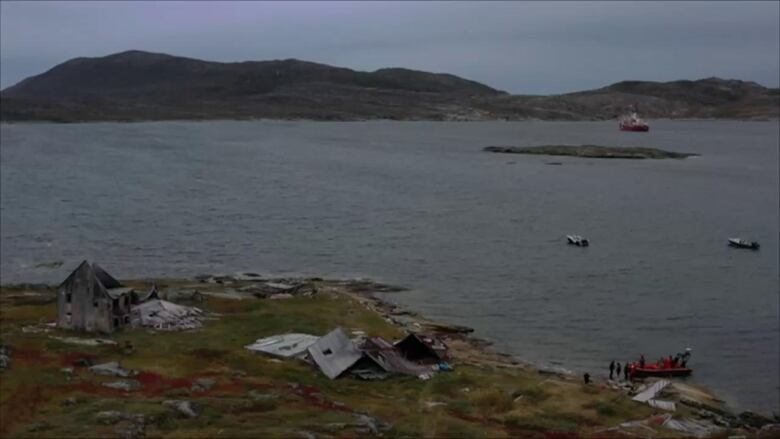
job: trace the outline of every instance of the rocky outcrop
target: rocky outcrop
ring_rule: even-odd
[[[583,145],[579,146],[565,145],[544,145],[540,146],[517,147],[513,146],[486,146],[482,151],[498,153],[564,156],[568,156],[589,158],[632,159],[657,159],[672,158],[679,159],[697,155],[699,154],[672,152],[660,149],[639,147],[614,147],[594,145]]]

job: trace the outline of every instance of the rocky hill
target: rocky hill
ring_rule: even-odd
[[[531,96],[511,95],[482,84],[452,75],[393,68],[365,72],[292,59],[285,60],[221,63],[140,51],[129,51],[98,58],[76,58],[59,65],[42,74],[28,78],[0,92],[2,120],[44,120],[70,122],[107,120],[236,119],[272,118],[279,119],[351,120],[370,119],[427,120],[553,119],[558,120],[613,119],[629,105],[637,104],[646,117],[772,118],[779,116],[780,96],[777,89],[768,89],[755,83],[713,78],[696,81],[678,81],[665,83],[626,81],[596,90],[553,96]]]

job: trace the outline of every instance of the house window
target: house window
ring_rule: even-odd
[[[114,318],[114,327],[118,327],[119,325],[119,320],[118,318]]]
[[[67,314],[66,312],[66,317],[65,319],[68,324],[72,323],[72,313],[68,312]]]
[[[72,294],[70,293],[66,293],[66,303],[71,303],[72,301]]]
[[[98,302],[97,300],[93,300],[93,307],[97,308],[98,306]]]
[[[125,324],[129,324],[129,316],[125,316],[124,318],[124,322]]]
[[[326,355],[331,355],[333,353],[331,349],[328,348],[328,349],[323,350],[323,354]]]

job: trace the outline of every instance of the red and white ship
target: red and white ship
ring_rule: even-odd
[[[632,111],[624,115],[619,118],[619,127],[621,131],[645,132],[649,131],[649,125],[641,119],[638,116],[636,111]]]

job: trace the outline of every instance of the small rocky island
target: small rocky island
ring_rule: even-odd
[[[699,155],[697,154],[673,152],[659,149],[642,147],[614,147],[595,145],[583,145],[579,146],[567,145],[543,145],[541,146],[528,146],[524,147],[504,146],[488,146],[482,149],[487,152],[521,154],[545,155],[560,156],[569,156],[589,158],[609,158],[632,159],[660,159],[669,158],[680,159]]]

